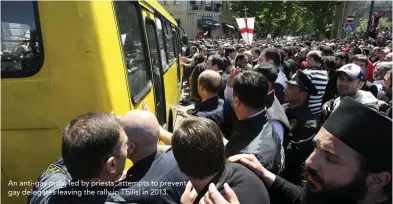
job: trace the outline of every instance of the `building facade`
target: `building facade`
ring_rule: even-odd
[[[238,29],[235,18],[231,15],[230,8],[228,2],[224,1],[160,1],[160,3],[172,16],[177,22],[184,31],[184,33],[188,35],[190,39],[197,38],[195,37],[205,35],[212,38],[227,37],[238,37],[239,35]]]

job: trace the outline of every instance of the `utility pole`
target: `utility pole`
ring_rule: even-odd
[[[245,18],[247,18],[247,12],[248,8],[245,6],[244,5],[244,9],[243,9],[245,13]]]
[[[372,17],[373,13],[374,1],[376,0],[371,0],[370,10],[369,14],[369,18],[367,26],[367,31],[366,29],[367,36],[366,34],[367,38],[370,36],[371,25],[372,23]]]

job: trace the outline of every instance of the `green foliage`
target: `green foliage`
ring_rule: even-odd
[[[333,1],[306,1],[292,0],[290,1],[234,1],[230,2],[230,6],[235,17],[244,17],[244,9],[246,6],[248,16],[256,17],[255,31],[264,36],[268,33],[272,33],[275,35],[297,35],[302,34],[323,35],[331,29],[332,17],[334,6]]]
[[[367,30],[368,18],[361,18],[359,22],[359,26],[356,28],[356,32],[358,32],[360,34],[364,34],[366,31]],[[388,18],[384,17],[379,19],[379,27],[383,28],[387,27],[390,28],[392,27],[392,22],[390,22],[389,23]]]

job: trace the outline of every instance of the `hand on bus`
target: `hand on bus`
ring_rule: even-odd
[[[172,108],[173,110],[177,112],[177,114],[182,116],[185,117],[190,117],[189,113],[188,115],[187,112],[179,108],[175,107],[176,108]]]
[[[196,191],[193,187],[191,182],[189,181],[188,181],[184,192],[181,197],[181,201],[180,199],[181,204],[192,204],[195,200],[197,196],[197,192]]]
[[[148,105],[144,102],[142,102],[142,110],[144,110],[150,112],[151,112],[151,111]]]
[[[224,190],[225,194],[228,199],[228,201],[221,195],[217,189],[214,184],[211,183],[209,186],[209,190],[205,196],[204,195],[204,200],[206,204],[240,204],[240,203],[235,193],[229,186],[226,182],[224,185]]]
[[[233,87],[233,84],[236,76],[241,73],[241,68],[237,67],[236,67],[232,69],[227,83],[228,87]]]
[[[112,111],[111,114],[116,116],[117,118],[121,118],[123,116],[121,115],[116,115],[114,111]]]

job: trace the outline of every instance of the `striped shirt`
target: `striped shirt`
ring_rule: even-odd
[[[312,67],[304,70],[304,71],[315,86],[318,91],[317,95],[310,95],[308,103],[309,103],[309,108],[311,112],[315,115],[321,114],[322,104],[323,106],[322,101],[325,91],[326,86],[328,82],[328,74],[326,70],[324,70],[320,67]]]

